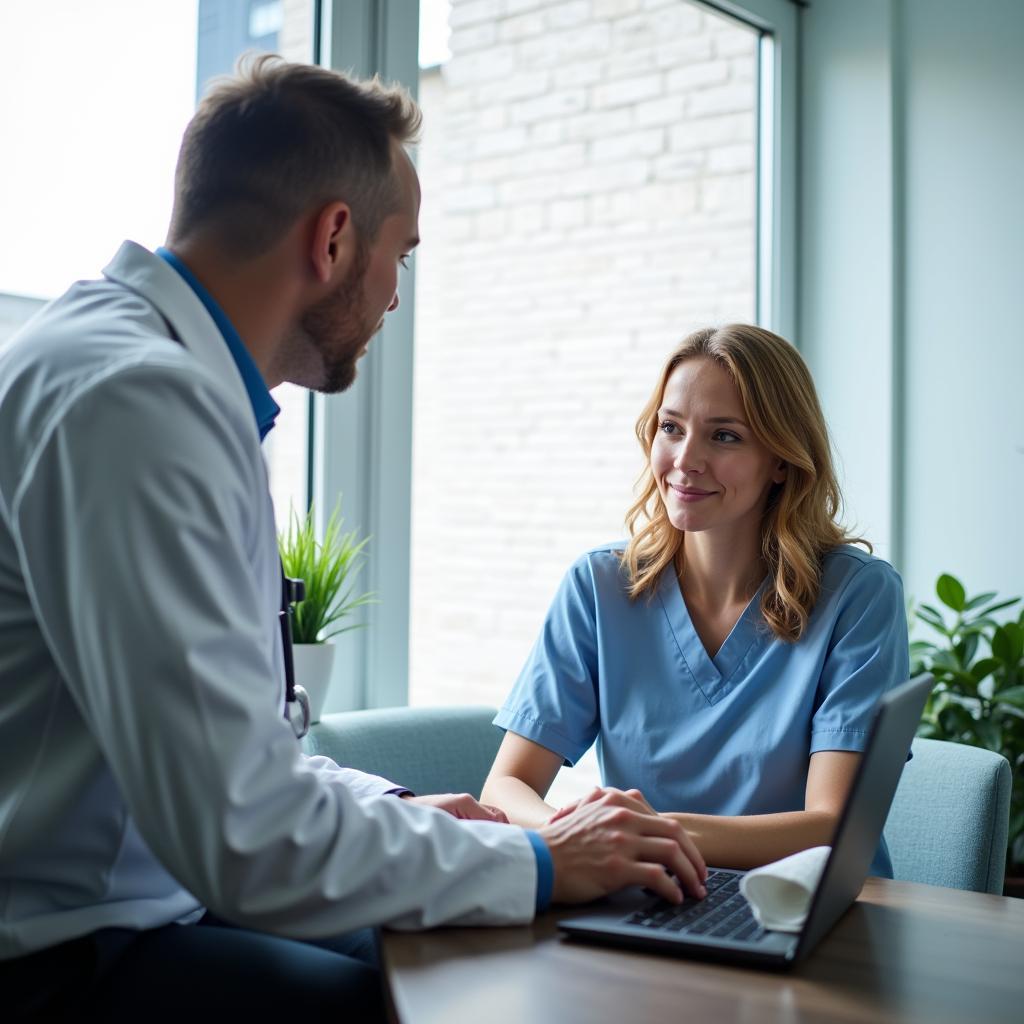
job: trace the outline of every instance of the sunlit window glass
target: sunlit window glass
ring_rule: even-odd
[[[312,58],[313,0],[109,0],[99,3],[23,1],[0,3],[0,36],[8,43],[0,69],[0,117],[5,155],[0,165],[0,343],[16,331],[44,302],[59,295],[76,279],[97,277],[126,237],[152,249],[163,243],[171,210],[174,168],[181,136],[208,79],[231,69],[238,55],[248,50],[266,50],[306,62]],[[307,401],[304,393],[284,385],[274,392],[283,412],[265,447],[279,519],[293,502],[302,508],[306,500]]]

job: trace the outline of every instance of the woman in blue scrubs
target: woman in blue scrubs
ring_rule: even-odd
[[[532,828],[561,812],[543,800],[562,763],[572,765],[595,741],[605,787],[635,791],[634,798],[676,819],[690,832],[707,864],[747,869],[817,845],[828,845],[864,746],[873,708],[880,695],[909,675],[908,639],[901,580],[893,568],[837,523],[841,499],[831,459],[827,430],[809,371],[797,351],[782,338],[754,326],[730,325],[693,333],[671,355],[636,429],[646,460],[639,498],[627,515],[630,540],[589,550],[572,565],[558,590],[534,648],[495,723],[507,731],[481,798]],[[875,857],[872,873],[892,876],[884,842]],[[599,788],[587,800],[603,799]]]

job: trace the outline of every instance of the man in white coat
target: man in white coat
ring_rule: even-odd
[[[416,798],[393,783],[303,755],[285,715],[279,612],[281,587],[273,514],[259,445],[278,410],[268,390],[285,380],[329,393],[345,389],[386,312],[398,306],[397,270],[418,242],[419,185],[405,147],[418,129],[419,113],[405,92],[274,58],[259,58],[207,95],[182,139],[167,246],[153,253],[126,241],[98,281],[80,282],[41,312],[0,354],[0,985],[7,1010],[48,1015],[67,1012],[110,1020],[195,1009],[198,989],[205,1012],[380,1015],[380,985],[365,927],[524,923],[551,901],[584,901],[628,884],[644,884],[673,900],[702,891],[703,862],[680,826],[652,813],[636,793],[602,793],[534,833],[516,828],[467,797]]]

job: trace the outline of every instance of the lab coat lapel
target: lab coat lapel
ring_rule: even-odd
[[[223,385],[239,408],[246,412],[258,440],[258,432],[242,378],[218,327],[186,281],[165,261],[134,242],[125,241],[103,272],[105,277],[137,293],[157,309],[170,328],[170,336],[184,346]]]

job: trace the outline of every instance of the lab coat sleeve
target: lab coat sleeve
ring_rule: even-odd
[[[240,925],[298,937],[328,936],[373,923],[412,929],[440,924],[520,923],[533,917],[537,861],[522,830],[489,822],[468,822],[389,796],[366,796],[367,786],[305,758],[279,711],[280,691],[266,609],[248,554],[255,542],[251,504],[266,492],[255,434],[213,379],[179,355],[165,361],[121,367],[82,388],[53,413],[18,486],[9,513],[29,595],[60,673],[119,785],[140,833],[171,874],[211,910]]]
[[[359,796],[375,796],[394,793],[398,791],[408,791],[400,784],[376,775],[339,765],[331,759],[322,755],[307,755],[305,759],[307,767],[324,776],[327,781],[345,784],[351,792]]]

